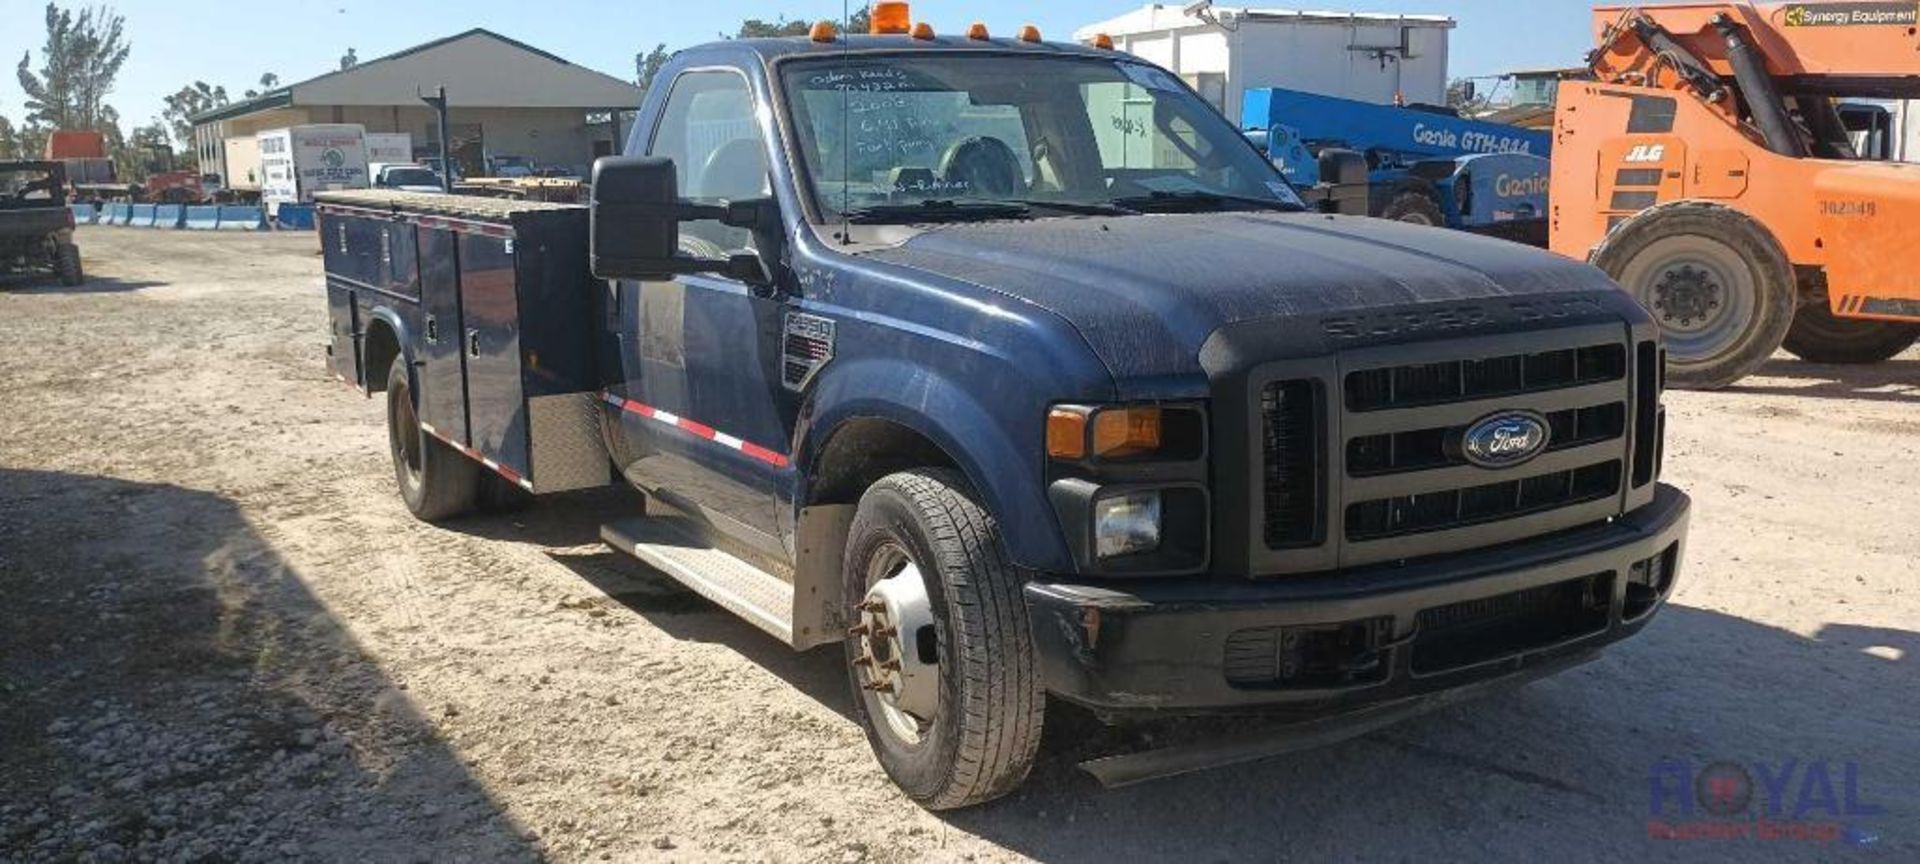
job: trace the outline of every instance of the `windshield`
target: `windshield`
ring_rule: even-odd
[[[432,171],[422,168],[388,169],[383,176],[385,184],[391,186],[440,186],[439,177]]]
[[[926,54],[794,61],[783,66],[782,76],[815,200],[829,221],[845,216],[880,222],[923,222],[932,212],[984,214],[988,218],[1010,218],[1038,211],[1122,213],[1158,209],[1298,209],[1303,205],[1281,176],[1218,113],[1162,69],[1133,61],[1084,58]]]

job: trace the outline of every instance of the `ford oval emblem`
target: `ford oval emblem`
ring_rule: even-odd
[[[1544,451],[1550,440],[1550,427],[1544,417],[1531,412],[1509,411],[1482,418],[1467,427],[1461,440],[1461,452],[1470,463],[1487,468],[1505,468],[1525,463]]]

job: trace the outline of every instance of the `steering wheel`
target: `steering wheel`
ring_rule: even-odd
[[[1019,161],[1011,147],[997,137],[977,136],[958,141],[948,149],[941,160],[940,174],[948,183],[958,185],[976,195],[1006,197],[1016,194],[1024,183],[1024,175]]]

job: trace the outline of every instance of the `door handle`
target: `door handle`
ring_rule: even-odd
[[[438,339],[437,320],[435,315],[426,315],[424,319],[425,338],[428,343],[437,345]]]
[[[477,329],[469,329],[467,333],[467,350],[470,357],[476,358],[480,357],[480,331]]]

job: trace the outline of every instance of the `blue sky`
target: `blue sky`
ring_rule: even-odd
[[[163,96],[196,79],[226,86],[235,99],[269,70],[288,83],[337,68],[338,59],[351,45],[363,61],[472,27],[486,27],[592,68],[625,78],[633,76],[633,55],[663,42],[671,48],[686,47],[734,30],[745,17],[838,18],[841,0],[700,0],[693,2],[578,0],[466,0],[456,3],[421,0],[287,0],[275,4],[226,0],[119,0],[113,4],[125,18],[132,51],[110,100],[130,127],[160,114]],[[1243,2],[1221,4],[1450,15],[1459,22],[1452,36],[1452,72],[1455,76],[1492,74],[1508,69],[1577,65],[1588,47],[1589,0],[1381,0],[1377,2]],[[1000,33],[1035,22],[1050,39],[1066,39],[1075,28],[1138,8],[1144,3],[1126,0],[920,0],[914,14],[945,33],[978,18]],[[19,120],[24,98],[11,71],[24,51],[32,50],[36,69],[44,34],[38,22],[42,0],[0,0],[8,16],[26,25],[0,28],[0,114]]]

